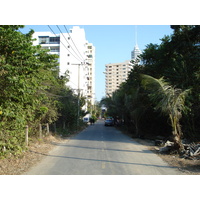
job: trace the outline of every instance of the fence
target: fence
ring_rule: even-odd
[[[28,124],[25,128],[25,145],[28,146],[28,136],[29,128]],[[42,124],[39,124],[39,139],[42,139],[43,137],[42,128]],[[49,124],[47,124],[49,123],[45,124],[46,128],[46,133],[44,134],[49,135],[50,131],[49,130]]]

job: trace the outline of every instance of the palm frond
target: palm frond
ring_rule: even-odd
[[[165,113],[176,113],[178,116],[185,108],[185,99],[190,90],[187,90],[183,91],[180,89],[172,87],[169,83],[164,80],[163,78],[157,79],[151,76],[142,74],[144,75],[141,75],[142,81],[141,81],[144,88],[149,91],[149,96],[151,100],[155,105],[155,109],[158,110],[160,110]]]
[[[171,93],[172,89],[172,88],[163,78],[157,79],[151,76],[142,74],[144,75],[141,75],[142,81],[141,80],[142,85],[145,89],[149,91],[149,95],[148,95],[151,100],[155,105],[155,109],[158,110],[160,110],[165,113],[169,108],[170,101],[169,94]]]

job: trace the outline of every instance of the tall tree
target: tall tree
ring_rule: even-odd
[[[33,124],[42,119],[47,111],[48,110],[47,106],[52,107],[48,97],[43,92],[50,87],[47,83],[52,81],[53,74],[57,65],[57,60],[55,55],[50,55],[39,46],[32,46],[32,35],[33,31],[31,31],[27,34],[23,34],[17,30],[24,26],[0,26],[0,112],[0,149],[4,148],[8,152],[20,150],[24,144],[24,128],[26,124]]]

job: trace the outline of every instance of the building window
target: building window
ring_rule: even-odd
[[[39,36],[39,44],[49,44],[49,36]]]
[[[88,49],[92,49],[92,46],[88,46]]]
[[[59,44],[60,42],[60,37],[50,37],[49,42],[51,44]]]
[[[88,55],[88,58],[92,58],[92,55]]]
[[[70,40],[70,37],[68,37],[68,40]]]
[[[60,51],[59,47],[50,47],[50,51],[53,52],[59,52]]]
[[[41,47],[42,49],[49,50],[49,47],[43,47],[45,46]]]

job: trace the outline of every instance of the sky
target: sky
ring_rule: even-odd
[[[68,31],[74,26],[78,26],[85,29],[86,40],[91,43],[95,46],[95,88],[96,100],[99,101],[105,96],[105,77],[104,73],[106,64],[113,63],[123,62],[131,59],[131,52],[136,44],[136,41],[141,51],[145,49],[147,45],[151,43],[155,44],[159,44],[161,43],[160,39],[164,37],[165,35],[169,35],[173,33],[173,31],[170,27],[170,25],[66,25]],[[51,31],[47,25],[26,25],[25,28],[21,29],[22,33],[27,33],[32,28],[35,32],[42,31],[42,32]],[[55,25],[49,25],[55,33],[60,33],[58,29]],[[61,32],[66,32],[63,25],[59,25],[59,28],[63,31]]]

